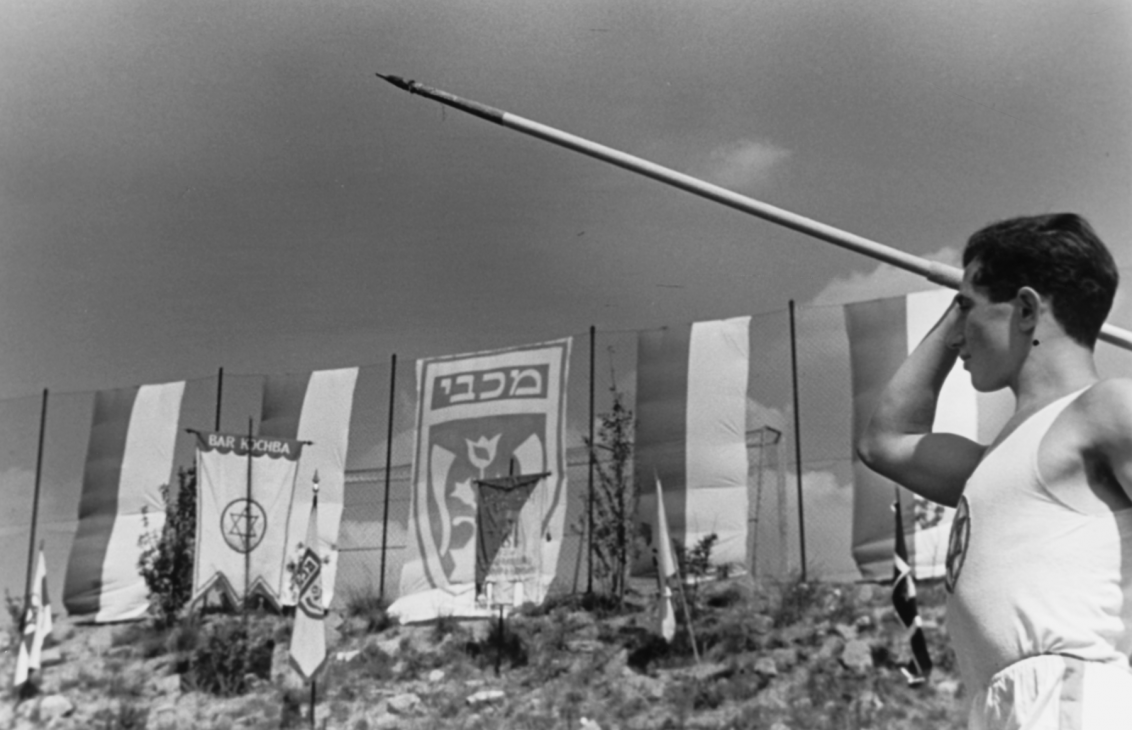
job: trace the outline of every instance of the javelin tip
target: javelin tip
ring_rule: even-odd
[[[397,87],[407,91],[412,91],[412,87],[415,82],[403,78],[395,75],[378,73],[374,74],[380,78]]]

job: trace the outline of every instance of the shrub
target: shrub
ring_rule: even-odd
[[[351,592],[347,598],[345,613],[347,617],[365,619],[367,633],[378,633],[395,625],[397,621],[386,612],[391,602],[369,591],[363,592]]]
[[[784,583],[781,588],[781,595],[777,606],[773,612],[774,626],[779,628],[794,624],[803,618],[807,609],[812,606],[819,593],[819,587],[817,583],[803,580],[799,572]]]
[[[610,412],[599,414],[600,424],[598,440],[595,444],[587,438],[585,442],[595,466],[596,482],[593,497],[592,551],[590,569],[594,577],[610,595],[615,596],[619,604],[624,602],[630,567],[643,547],[643,535],[637,521],[637,498],[633,480],[634,414],[624,403],[624,395],[614,387],[610,387],[614,397]],[[588,504],[576,527],[579,534],[585,534],[589,511]]]
[[[138,565],[139,571],[146,583],[158,626],[166,628],[175,624],[181,610],[191,598],[195,547],[197,485],[195,469],[178,471],[178,488],[175,494],[171,494],[170,485],[161,486],[161,494],[165,507],[165,523],[160,533],[145,531],[139,540],[141,551]],[[147,515],[143,507],[143,525],[149,526]]]
[[[221,696],[232,696],[248,691],[248,677],[257,677],[265,680],[269,679],[274,643],[271,626],[263,622],[248,623],[242,617],[226,616],[213,621],[204,628],[198,645],[192,652],[189,662],[189,683],[197,689]]]
[[[147,727],[149,709],[139,704],[124,702],[115,707],[110,707],[99,710],[92,718],[92,727],[101,730],[143,730]]]
[[[528,653],[526,645],[521,636],[516,631],[508,631],[505,625],[497,621],[493,621],[487,636],[482,640],[465,643],[465,651],[482,669],[489,666],[500,667],[506,662],[512,667],[520,667],[528,665]]]

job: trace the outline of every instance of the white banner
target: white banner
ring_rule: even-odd
[[[402,572],[400,598],[389,610],[406,621],[424,620],[443,615],[473,615],[486,612],[505,595],[508,603],[541,602],[553,580],[565,525],[566,480],[564,438],[566,380],[571,339],[490,352],[418,360],[417,365],[418,400],[417,433],[409,527],[409,554]],[[492,575],[477,574],[477,527],[481,482],[541,475],[519,509],[516,522],[508,521],[510,535],[523,535],[520,545],[513,539],[492,548]]]
[[[196,553],[194,567],[193,600],[197,600],[216,586],[235,602],[241,602],[245,595],[260,595],[278,606],[288,578],[285,570],[287,531],[299,460],[303,443],[295,440],[216,433],[197,434],[197,469],[199,488]]]

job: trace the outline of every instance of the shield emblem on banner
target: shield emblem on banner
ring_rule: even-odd
[[[474,581],[476,576],[476,520],[478,508],[475,481],[547,471],[546,415],[529,413],[490,416],[445,422],[434,425],[429,432],[425,498],[416,515],[421,552],[432,584],[437,586]]]

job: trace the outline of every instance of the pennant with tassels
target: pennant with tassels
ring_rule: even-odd
[[[923,684],[931,673],[932,665],[917,605],[915,584],[913,572],[909,563],[903,527],[899,496],[899,492],[894,504],[895,520],[895,539],[892,599],[895,610],[905,627],[912,651],[912,659],[900,668],[910,686]]]
[[[678,573],[672,550],[660,481],[658,477],[656,481],[658,520],[657,534],[658,568],[661,587],[660,614],[660,633],[667,642],[671,642],[675,635],[676,621],[672,599],[672,591],[668,580]]]
[[[28,681],[32,671],[37,671],[41,668],[42,658],[42,650],[46,637],[52,632],[53,624],[50,600],[48,592],[45,554],[41,545],[39,552],[35,574],[24,617],[17,660],[14,685],[18,688]]]
[[[306,681],[312,679],[324,665],[327,657],[325,631],[326,610],[323,604],[322,581],[322,561],[318,553],[318,486],[316,474],[314,486],[315,492],[312,502],[303,554],[295,569],[296,582],[299,586],[289,658],[290,663]]]

